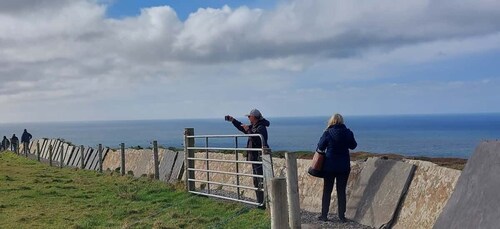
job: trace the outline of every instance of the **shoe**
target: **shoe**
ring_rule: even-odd
[[[325,222],[328,221],[327,217],[325,216],[320,215],[318,218],[318,220]]]
[[[344,216],[339,216],[339,218],[340,222],[345,223],[348,221]]]

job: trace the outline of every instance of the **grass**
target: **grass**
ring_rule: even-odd
[[[49,166],[9,153],[0,153],[0,228],[132,228],[270,228],[270,218],[265,211],[235,203],[225,202],[190,194],[184,191],[181,184],[175,186],[144,178],[122,177],[114,173],[100,174],[94,171],[65,168],[61,169]]]

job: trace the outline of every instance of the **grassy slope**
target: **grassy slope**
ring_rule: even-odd
[[[143,178],[121,177],[114,174],[100,174],[93,171],[79,170],[66,168],[62,169],[51,167],[8,153],[0,153],[0,223],[0,228],[212,228],[270,228],[270,221],[265,211],[247,207],[239,204],[219,201],[189,194],[183,191],[178,187],[169,186],[164,183]]]

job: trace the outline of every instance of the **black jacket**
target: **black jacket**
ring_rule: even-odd
[[[317,151],[322,151],[323,153],[326,149],[324,165],[322,169],[326,172],[348,172],[350,169],[350,160],[349,149],[355,149],[357,146],[357,142],[356,142],[352,131],[343,124],[339,124],[328,127],[323,134],[319,141]]]
[[[269,146],[267,142],[268,141],[268,137],[267,128],[270,124],[269,120],[263,119],[259,120],[255,125],[249,125],[249,128],[247,132],[242,126],[241,127],[242,123],[235,119],[233,119],[232,124],[239,130],[245,134],[261,134],[263,137],[264,143],[262,143],[260,137],[249,137],[247,143],[247,148],[262,148],[262,144],[264,147],[269,148]],[[249,160],[257,160],[256,155],[256,151],[249,151],[247,156]]]
[[[24,131],[21,138],[21,142],[25,143],[23,142],[25,142],[29,143],[32,137],[32,135],[26,131]]]

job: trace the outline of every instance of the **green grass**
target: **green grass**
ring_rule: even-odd
[[[265,211],[235,203],[223,202],[187,193],[182,190],[182,185],[173,186],[145,178],[122,177],[114,173],[100,174],[94,171],[81,170],[66,168],[61,169],[49,166],[9,153],[0,153],[0,228],[270,228],[270,219]]]

